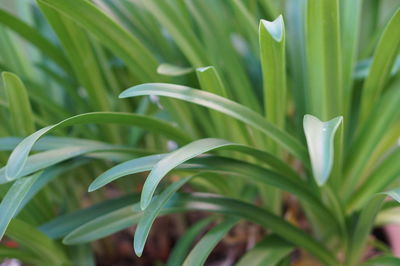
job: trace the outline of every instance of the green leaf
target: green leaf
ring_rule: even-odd
[[[12,15],[4,10],[0,9],[0,23],[8,27],[17,33],[31,44],[37,47],[42,53],[42,54],[47,56],[54,60],[58,65],[68,72],[70,67],[65,57],[59,48],[57,47],[48,40],[36,29],[27,24],[18,18]]]
[[[127,228],[138,223],[142,215],[142,211],[140,210],[139,203],[132,205],[132,203],[128,206],[110,211],[102,215],[93,218],[89,221],[72,230],[68,235],[63,238],[63,244],[72,245],[84,243],[88,243],[95,240],[108,236],[114,233]]]
[[[188,229],[180,238],[173,248],[172,252],[170,254],[166,266],[183,265],[184,260],[188,253],[190,249],[192,244],[196,239],[201,232],[216,218],[213,217],[208,217],[199,221]]]
[[[344,177],[342,184],[342,188],[341,192],[348,198],[354,192],[354,188],[366,180],[367,174],[376,163],[373,159],[375,151],[379,149],[379,145],[391,129],[395,127],[398,122],[398,118],[400,114],[400,108],[398,108],[398,104],[400,101],[400,90],[398,89],[400,84],[400,79],[398,79],[384,95],[378,101],[365,122],[354,136],[354,140],[348,148],[347,157],[345,158]]]
[[[240,122],[235,120],[232,118],[218,112],[210,110],[210,114],[213,121],[213,125],[219,137],[229,139],[233,139],[238,142],[246,143],[246,138],[248,138],[248,133],[244,127],[239,124]],[[197,77],[199,81],[201,89],[227,98],[231,98],[229,92],[225,87],[215,67],[211,66],[206,67],[196,68]],[[230,123],[230,128],[228,129],[222,125]]]
[[[197,194],[193,196],[185,194],[178,194],[174,196],[163,210],[162,215],[173,212],[202,211],[208,211],[235,216],[251,221],[271,230],[290,242],[305,249],[318,258],[327,265],[337,265],[337,262],[333,255],[323,245],[312,238],[306,233],[292,225],[283,219],[265,210],[251,204],[236,200],[225,198],[210,194]],[[142,214],[138,203],[132,206],[120,209],[108,214],[101,216],[78,228],[71,233],[64,239],[64,243],[69,244],[75,244],[95,240],[128,227],[137,223]]]
[[[156,163],[145,182],[142,193],[141,204],[142,209],[145,209],[150,202],[153,194],[158,184],[167,173],[184,162],[199,155],[212,150],[221,149],[230,149],[240,151],[259,158],[278,169],[283,170],[291,177],[296,177],[297,175],[288,168],[280,160],[269,154],[243,145],[239,145],[220,139],[209,138],[197,140],[169,154]]]
[[[153,14],[154,18],[160,22],[169,32],[176,42],[179,47],[188,59],[193,67],[201,67],[208,63],[208,56],[200,44],[196,35],[192,29],[191,29],[190,25],[182,13],[171,3],[167,1],[159,0],[153,0],[151,1],[143,1],[142,4]]]
[[[399,52],[400,44],[400,29],[398,25],[400,24],[400,10],[399,8],[388,23],[381,37],[374,53],[373,60],[368,76],[364,83],[362,94],[360,109],[360,125],[368,118],[368,114],[371,112],[371,108],[379,97],[387,84],[389,80],[392,68]]]
[[[370,71],[372,63],[372,58],[368,58],[370,59],[367,59],[357,62],[356,66],[355,64],[354,77],[356,79],[365,79],[368,75]],[[400,56],[397,56],[395,62],[391,71],[391,76],[395,76],[398,72],[400,68]]]
[[[88,189],[89,192],[92,192],[121,177],[128,175],[137,173],[151,170],[155,164],[159,162],[162,159],[166,157],[166,154],[159,154],[155,155],[152,155],[134,159],[125,162],[117,165],[109,169],[96,178],[90,185]]]
[[[389,266],[400,265],[400,258],[386,255],[382,255],[384,256],[380,256],[374,257],[368,260],[363,263],[364,266]]]
[[[61,162],[81,155],[98,151],[106,151],[121,150],[121,148],[117,146],[107,145],[103,145],[101,146],[74,146],[58,149],[47,151],[30,156],[26,161],[22,170],[15,176],[11,179],[8,178],[6,174],[7,168],[4,167],[0,169],[0,184],[6,183],[18,178],[28,175],[40,170]]]
[[[62,121],[54,125],[43,128],[23,140],[14,150],[10,156],[6,168],[6,179],[11,180],[17,178],[23,169],[30,151],[38,139],[50,132],[57,129],[78,124],[95,123],[99,124],[106,123],[110,123],[128,125],[133,125],[162,133],[170,137],[180,143],[185,142],[188,138],[185,133],[165,122],[157,119],[146,116],[124,113],[116,113],[97,112],[93,113],[88,113],[75,116]]]
[[[49,264],[52,265],[69,265],[70,263],[66,257],[66,255],[63,250],[60,246],[45,235],[39,231],[33,226],[29,224],[17,219],[13,219],[6,231],[7,236],[13,239],[26,249],[31,253],[35,254],[36,257],[41,261],[41,265]]]
[[[367,202],[368,198],[372,196],[373,194],[383,190],[394,181],[397,179],[400,174],[400,148],[395,148],[397,149],[390,154],[383,161],[371,174],[367,179],[365,183],[362,184],[360,188],[355,191],[352,195],[347,205],[348,212],[354,209],[360,208],[362,206]]]
[[[158,64],[157,60],[141,41],[118,24],[98,8],[92,3],[88,1],[76,1],[72,2],[68,0],[39,0],[39,5],[44,5],[57,10],[66,15],[96,37],[102,43],[111,51],[126,63],[128,67],[134,76],[143,81],[157,79],[156,71]]]
[[[308,85],[306,84],[308,75],[307,70],[306,43],[306,31],[305,27],[307,0],[287,0],[285,7],[285,23],[287,26],[286,31],[287,39],[286,43],[287,47],[287,56],[288,62],[287,66],[291,74],[291,79],[292,81],[289,86],[293,99],[296,105],[296,110],[297,132],[301,134],[301,121],[306,112],[306,102]]]
[[[289,242],[301,247],[308,251],[313,255],[320,259],[325,265],[337,265],[336,260],[330,251],[329,253],[322,244],[313,239],[299,228],[295,227],[283,219],[267,211],[255,206],[252,204],[245,203],[242,201],[214,196],[205,194],[207,195],[197,195],[193,197],[197,202],[192,202],[187,205],[194,210],[206,210],[227,215],[237,216],[238,217],[258,224],[274,232]]]
[[[152,225],[162,209],[176,192],[186,183],[194,177],[192,176],[183,178],[178,181],[174,182],[170,185],[155,199],[151,202],[144,212],[136,228],[134,239],[134,248],[136,255],[140,257],[142,254],[144,247],[146,241]]]
[[[213,228],[202,237],[201,239],[194,247],[190,252],[183,264],[183,266],[202,266],[211,252],[215,247],[228,232],[238,223],[239,219],[237,218],[228,218]]]
[[[262,266],[267,265],[274,266],[291,252],[294,250],[294,246],[283,239],[276,235],[272,234],[273,235],[269,235],[264,239],[255,245],[256,246],[244,254],[236,265],[239,266]]]
[[[55,136],[45,136],[38,140],[32,148],[32,151],[43,151],[55,149],[64,148],[71,146],[80,146],[107,145],[111,145],[104,142],[99,141],[80,138],[63,137]],[[17,137],[5,137],[0,139],[0,151],[11,151],[25,138]]]
[[[304,146],[297,140],[282,130],[281,130],[272,124],[266,121],[263,117],[246,107],[222,97],[208,92],[198,90],[188,87],[179,85],[159,83],[149,83],[132,87],[121,93],[119,97],[124,98],[146,95],[152,95],[165,96],[179,99],[190,102],[213,109],[226,114],[235,118],[261,131],[270,137],[289,151],[303,162],[307,163],[307,152]]]
[[[164,176],[174,168],[180,164],[188,160],[213,149],[219,148],[231,144],[231,142],[219,139],[213,139],[209,138],[195,141],[169,154],[164,158],[155,164],[152,170],[146,180],[143,187],[141,198],[141,206],[142,210],[146,209],[150,203],[157,186]]]
[[[204,67],[198,68],[196,70],[197,76],[202,89],[211,93],[219,95],[226,98],[230,98],[229,95],[229,91],[226,90],[225,86],[224,86],[220,76],[217,71],[215,67],[211,66],[206,66],[208,67]]]
[[[339,0],[331,0],[327,1],[315,0],[308,0],[306,12],[306,42],[307,68],[308,80],[306,88],[307,109],[306,112],[319,117],[324,120],[341,115],[343,115],[344,99],[344,88],[342,80],[342,65],[340,33]]]
[[[139,200],[139,194],[134,193],[122,196],[118,198],[104,201],[89,207],[59,216],[52,220],[40,226],[39,229],[41,231],[51,238],[55,239],[60,238],[65,236],[80,226],[114,211],[133,204]]]
[[[364,205],[358,217],[357,222],[355,226],[352,230],[352,234],[347,253],[346,261],[346,265],[357,265],[362,257],[362,252],[366,244],[366,239],[367,239],[372,228],[376,217],[383,204],[384,201],[387,196],[391,197],[399,203],[400,203],[400,188],[376,194],[370,199],[368,203]]]
[[[298,178],[278,174],[270,170],[254,165],[236,160],[221,157],[211,156],[203,157],[189,160],[186,164],[180,165],[178,169],[185,171],[192,170],[192,171],[205,170],[209,172],[224,173],[224,174],[242,178],[248,182],[252,182],[270,185],[289,192],[303,200],[309,203],[309,208],[319,217],[324,220],[325,224],[329,224],[333,228],[337,228],[336,219],[328,209],[321,203],[321,199],[317,196],[313,190]],[[145,157],[125,162],[112,168],[101,175],[110,180],[101,179],[98,184],[107,184],[107,181],[111,181],[121,176],[136,173],[140,171],[147,171],[152,169],[156,162],[167,155],[158,155],[160,156]],[[249,175],[251,175],[252,179],[248,179]],[[230,146],[225,146],[224,149]]]
[[[244,32],[255,52],[256,53],[258,52],[257,45],[258,45],[257,40],[257,28],[256,19],[246,7],[244,3],[242,1],[238,0],[234,0],[229,2],[229,4],[231,4],[234,9],[235,13],[233,14],[237,20],[241,22],[243,29],[244,27]]]
[[[311,115],[304,115],[303,125],[308,147],[313,173],[315,180],[319,186],[324,185],[328,178],[331,172],[333,164],[334,150],[334,136],[336,131],[343,119],[342,117],[337,117],[329,121],[325,122],[320,121],[319,119]]]
[[[282,16],[280,16],[271,22],[264,20],[260,20],[259,31],[259,35],[261,59],[263,79],[264,94],[264,108],[266,119],[280,128],[284,128],[284,124],[286,116],[286,86],[285,43],[285,30]]]
[[[21,80],[15,74],[8,72],[3,72],[2,77],[7,98],[10,110],[11,117],[11,121],[16,135],[25,136],[30,134],[34,132],[35,128],[33,115],[29,99],[27,90]]]
[[[89,192],[96,190],[117,179],[124,176],[137,173],[151,170],[160,160],[165,158],[168,154],[158,154],[130,160],[117,165],[109,169],[96,178],[89,187]],[[267,164],[277,172],[288,177],[288,178],[300,180],[300,177],[284,162],[269,153],[243,145],[234,143],[219,139],[208,139],[221,144],[223,146],[218,145],[210,148],[203,152],[202,153],[217,149],[218,150],[230,150],[240,152],[254,157],[265,162]],[[203,139],[191,143],[199,143],[206,142],[207,139]],[[193,154],[185,159],[188,159],[192,158],[196,155]],[[175,161],[177,167],[181,163],[176,162]]]
[[[31,265],[39,265],[41,262],[39,258],[38,258],[33,254],[32,253],[25,250],[13,248],[5,247],[7,246],[4,245],[0,246],[0,260],[2,261],[10,258],[14,258],[19,260],[25,263],[27,263]]]
[[[89,244],[80,244],[82,245],[78,245],[70,246],[68,249],[70,255],[74,265],[96,266],[95,265],[95,259],[94,252],[91,245]]]
[[[7,192],[7,193],[2,200],[0,204],[0,211],[1,215],[0,220],[0,240],[1,240],[11,220],[16,214],[22,202],[32,186],[40,175],[42,173],[39,173],[32,176],[20,179],[15,182]]]
[[[340,4],[341,41],[342,49],[343,77],[343,84],[345,92],[345,99],[349,101],[351,96],[353,81],[353,77],[355,62],[357,58],[358,47],[358,43],[360,27],[362,6],[362,0],[356,0],[352,1],[340,0],[339,4]],[[345,102],[346,115],[349,107],[350,102]]]
[[[61,13],[46,6],[41,6],[41,9],[52,27],[61,43],[71,65],[73,72],[79,83],[87,93],[88,97],[88,102],[93,110],[104,111],[111,111],[111,105],[107,92],[107,86],[104,81],[103,74],[101,70],[88,35],[82,28]],[[85,64],[82,64],[82,58],[85,58]]]

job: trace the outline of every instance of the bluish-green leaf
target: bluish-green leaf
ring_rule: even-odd
[[[179,240],[175,245],[169,257],[167,262],[167,266],[183,265],[182,264],[185,258],[190,249],[192,244],[198,236],[215,218],[211,216],[203,219],[198,222],[192,226],[181,236]]]
[[[39,173],[32,176],[20,179],[15,182],[7,192],[0,204],[0,241],[3,236],[7,228],[7,227],[11,220],[16,214],[19,209],[20,205],[29,191],[31,187],[35,182],[41,173]]]
[[[294,246],[276,235],[272,234],[267,236],[267,237],[256,244],[256,246],[244,254],[236,265],[239,266],[263,266],[268,265],[272,266],[277,265],[277,263],[290,253],[294,248]]]
[[[23,169],[30,151],[35,143],[44,135],[54,130],[78,124],[95,123],[99,124],[106,123],[111,123],[127,125],[133,125],[153,130],[162,133],[164,133],[173,139],[179,142],[186,142],[188,138],[185,133],[182,132],[177,128],[164,121],[146,116],[124,113],[115,113],[97,112],[95,113],[89,113],[75,116],[62,121],[57,124],[43,128],[23,140],[14,150],[10,156],[6,168],[6,179],[11,180],[17,178]]]
[[[305,135],[306,135],[307,143],[314,177],[318,185],[323,186],[328,178],[332,169],[333,164],[334,148],[334,136],[337,129],[342,121],[342,117],[337,117],[329,121],[325,122],[320,121],[319,119],[311,115],[305,115],[303,123]]]
[[[263,132],[300,159],[303,162],[307,163],[307,152],[304,146],[297,140],[284,131],[280,129],[268,122],[260,115],[252,111],[248,108],[237,103],[220,96],[212,94],[208,92],[198,90],[185,86],[171,84],[157,83],[149,83],[131,87],[120,94],[119,98],[125,98],[144,95],[152,95],[165,96],[179,99],[190,102],[210,108],[226,114],[235,118]]]
[[[201,239],[194,247],[190,252],[184,262],[182,266],[202,266],[211,252],[215,247],[228,232],[238,223],[239,219],[237,218],[228,218],[213,228],[202,237]]]

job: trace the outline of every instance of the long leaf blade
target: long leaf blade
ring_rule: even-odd
[[[98,112],[96,113],[89,113],[75,116],[62,121],[57,124],[43,128],[23,140],[14,150],[10,156],[6,168],[6,178],[9,180],[16,179],[21,172],[26,162],[29,153],[35,143],[44,135],[54,130],[78,124],[95,123],[101,124],[104,123],[113,123],[127,125],[134,125],[157,131],[164,133],[180,143],[185,142],[188,138],[185,133],[165,122],[151,117],[131,114],[123,113],[114,113]]]
[[[1,212],[0,221],[0,240],[1,240],[11,220],[15,215],[24,199],[27,194],[32,186],[40,175],[41,173],[35,175],[21,179],[17,180],[8,191],[4,197],[0,204],[0,214]]]
[[[165,96],[179,99],[190,102],[210,108],[226,114],[235,118],[261,131],[273,139],[301,160],[307,164],[307,152],[304,146],[297,140],[288,134],[269,123],[260,115],[241,105],[220,96],[203,91],[198,90],[185,86],[171,84],[157,83],[149,83],[132,87],[121,93],[119,97],[124,98],[147,95],[152,95]]]

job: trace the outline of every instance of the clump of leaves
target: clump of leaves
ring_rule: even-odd
[[[396,201],[400,201],[399,178],[400,82],[398,57],[400,44],[400,12],[398,2],[328,0],[243,1],[172,1],[154,0],[132,1],[98,1],[38,0],[36,4],[26,3],[0,10],[2,88],[0,96],[1,119],[0,160],[4,165],[0,170],[0,237],[7,236],[21,245],[16,249],[0,246],[0,258],[13,257],[32,264],[71,265],[94,265],[90,243],[136,224],[134,252],[141,257],[152,225],[158,216],[202,210],[212,215],[191,226],[175,245],[167,265],[202,265],[215,247],[234,226],[243,221],[254,223],[271,232],[238,260],[238,265],[283,265],[290,262],[294,250],[300,249],[307,252],[324,265],[358,265],[362,260],[369,265],[399,264],[399,260],[385,252],[375,252],[385,256],[365,257],[368,246],[382,246],[378,240],[369,238],[378,221],[390,223],[398,217]],[[284,205],[288,194],[294,196],[308,224],[307,231],[285,217]],[[127,195],[113,199],[104,196],[110,182]],[[82,197],[97,204],[82,209]],[[141,173],[149,171],[140,192]],[[179,192],[187,184],[196,193]],[[216,224],[196,241],[196,237],[210,225]],[[11,11],[27,15],[22,20]],[[388,196],[395,201],[384,201]]]

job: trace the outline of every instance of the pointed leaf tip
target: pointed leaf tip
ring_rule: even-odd
[[[275,41],[280,42],[282,41],[284,33],[284,23],[282,15],[280,15],[273,21],[261,20],[260,23],[260,30],[262,25],[265,29],[271,36]]]
[[[334,136],[337,129],[342,121],[342,116],[337,117],[329,121],[325,122],[320,121],[319,119],[311,115],[304,115],[303,125],[310,157],[313,174],[316,181],[319,186],[324,185],[328,178],[332,169],[334,153]]]

